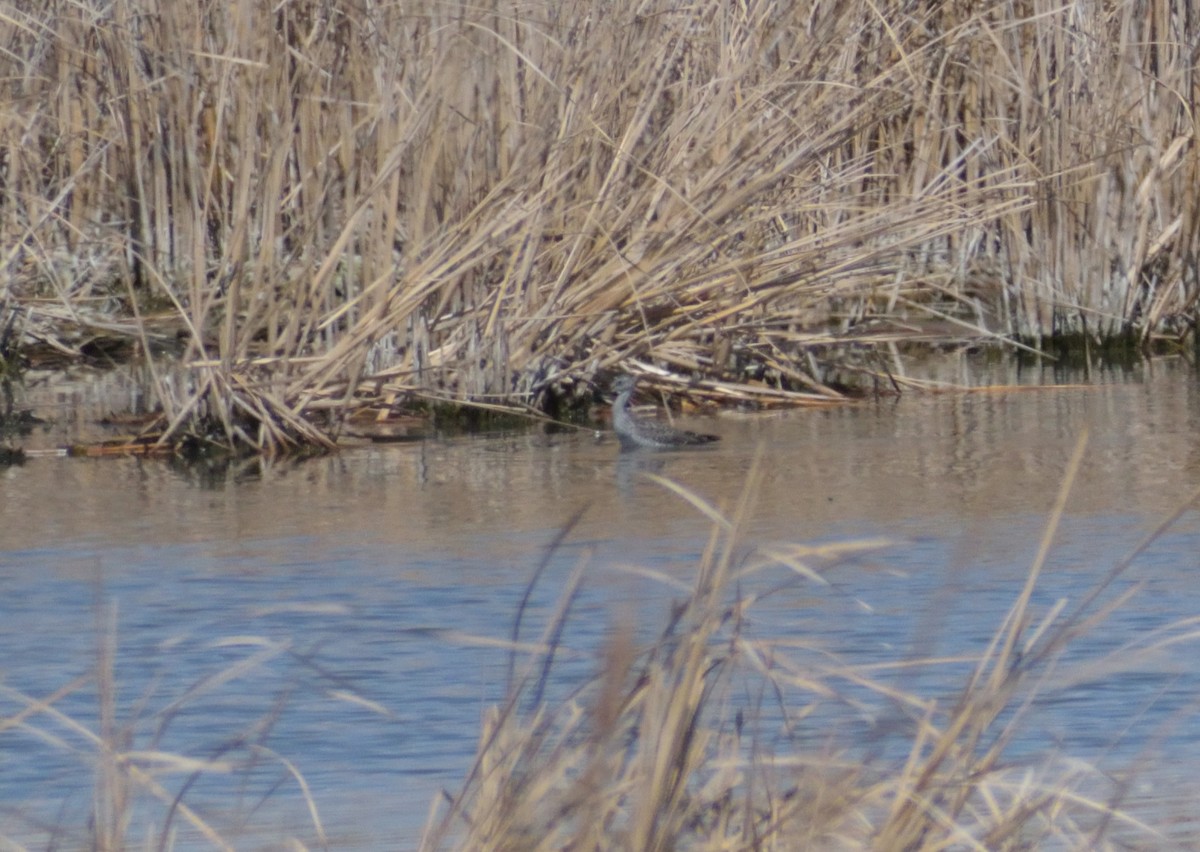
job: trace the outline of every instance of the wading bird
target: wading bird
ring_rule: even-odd
[[[637,382],[634,376],[626,374],[618,377],[612,386],[618,395],[613,405],[612,416],[612,425],[618,436],[622,450],[643,449],[666,449],[707,444],[719,440],[719,436],[682,430],[660,422],[636,417],[628,407]]]

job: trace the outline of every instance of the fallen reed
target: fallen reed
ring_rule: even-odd
[[[521,646],[528,659],[505,701],[485,716],[476,760],[461,789],[445,795],[426,828],[423,849],[875,850],[1158,848],[1171,842],[1161,829],[1122,807],[1131,785],[1069,754],[1013,757],[1009,747],[1027,725],[1035,700],[1077,677],[1063,661],[1067,647],[1099,628],[1137,589],[1119,592],[1112,585],[1136,556],[1200,496],[1190,499],[1075,606],[1038,607],[1031,603],[1083,454],[1080,440],[1027,579],[986,650],[969,664],[959,691],[940,698],[907,691],[900,680],[783,637],[756,637],[746,628],[771,586],[753,582],[763,571],[786,569],[800,582],[822,587],[845,564],[882,543],[865,541],[822,546],[748,550],[741,541],[754,504],[755,469],[728,517],[676,485],[658,479],[715,520],[690,591],[673,607],[659,636],[644,644],[635,639],[631,624],[614,624],[594,681],[580,685],[561,700],[548,698],[546,686],[579,577],[569,583],[559,611],[543,633],[540,651]],[[832,730],[812,730],[831,703],[847,714],[873,720],[856,740]],[[1195,625],[1184,623],[1146,644],[1163,647],[1196,638]],[[1091,672],[1128,670],[1137,653],[1127,647]],[[961,665],[961,660],[909,659],[906,667]],[[878,740],[869,728],[887,728]]]
[[[699,375],[765,403],[798,391],[834,398],[842,384],[877,380],[899,370],[897,343],[1022,340],[1033,345],[1054,334],[1182,336],[1194,312],[1197,156],[1194,141],[1193,19],[1171,3],[1128,0],[1105,5],[846,3],[671,4],[604,2],[455,4],[237,0],[219,6],[131,0],[0,1],[0,165],[0,326],[17,313],[27,350],[76,355],[98,340],[121,337],[164,365],[152,388],[169,435],[190,428],[229,444],[272,452],[333,442],[342,413],[419,392],[427,398],[534,408],[590,392],[590,381],[633,358],[680,376]]]

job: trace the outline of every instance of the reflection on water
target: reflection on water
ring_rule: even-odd
[[[105,623],[116,621],[117,732],[128,747],[216,760],[259,750],[251,771],[231,779],[210,773],[191,784],[186,798],[224,829],[252,836],[311,835],[298,789],[277,753],[303,773],[337,848],[378,846],[386,838],[415,838],[437,789],[455,786],[471,760],[483,711],[503,696],[509,657],[496,643],[509,638],[530,577],[563,524],[583,512],[524,606],[521,640],[536,639],[554,612],[569,572],[583,562],[588,573],[554,672],[555,694],[565,693],[596,670],[592,653],[617,618],[649,638],[660,626],[674,589],[625,565],[643,566],[686,583],[710,526],[694,507],[640,474],[649,471],[677,482],[718,507],[731,510],[759,445],[767,452],[747,544],[887,536],[895,546],[831,569],[825,589],[768,571],[761,582],[780,587],[757,606],[749,628],[757,638],[811,642],[857,666],[981,652],[1025,578],[1069,456],[1082,430],[1091,436],[1087,456],[1035,601],[1037,612],[1078,601],[1160,518],[1200,484],[1200,396],[1192,373],[1159,363],[1132,381],[1078,388],[935,395],[784,414],[727,415],[702,425],[724,439],[704,451],[619,456],[614,442],[580,435],[514,435],[350,450],[335,458],[268,466],[212,482],[154,461],[42,459],[0,472],[0,715],[10,718],[49,696],[63,718],[34,712],[0,732],[0,835],[47,842],[35,819],[80,826],[90,805],[93,745],[65,717],[96,731],[100,725],[92,672]],[[1198,754],[1196,655],[1186,643],[1124,673],[1050,693],[1016,745],[1017,755],[1060,746],[1081,757],[1125,767],[1144,748],[1185,777]],[[1115,583],[1109,598],[1141,583],[1139,595],[1068,653],[1064,671],[1200,612],[1198,516],[1188,512]],[[838,704],[812,723],[822,738],[839,729],[865,743],[888,727],[886,706],[857,714]],[[967,667],[961,664],[900,676],[902,687],[951,696]],[[173,794],[189,781],[186,773],[162,771],[159,782]]]

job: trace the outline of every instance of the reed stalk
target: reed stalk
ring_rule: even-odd
[[[1137,667],[1140,656],[1198,636],[1191,618],[1088,665],[1086,673],[1063,664],[1068,646],[1096,629],[1138,589],[1113,594],[1113,583],[1147,545],[1200,498],[1198,491],[1070,611],[1061,603],[1046,610],[1031,603],[1082,458],[1086,439],[1080,439],[1025,583],[984,651],[973,660],[959,691],[940,698],[911,691],[887,675],[963,661],[911,658],[895,665],[863,666],[802,640],[756,637],[749,627],[765,597],[796,585],[762,583],[763,572],[784,569],[799,583],[823,587],[844,565],[885,544],[877,541],[752,549],[743,540],[753,506],[756,472],[751,470],[742,498],[727,516],[675,484],[658,481],[716,519],[690,591],[672,607],[661,634],[639,644],[630,623],[615,623],[593,679],[558,699],[544,698],[544,684],[574,587],[533,654],[526,643],[513,651],[531,656],[506,701],[487,713],[475,762],[460,789],[445,796],[425,832],[422,849],[874,850],[1159,848],[1170,844],[1167,824],[1151,825],[1123,806],[1131,785],[1067,753],[1014,757],[1009,747],[1030,725],[1030,709],[1041,696],[1068,685]],[[811,730],[831,703],[845,716],[863,717],[856,741],[836,731]]]
[[[55,821],[47,819],[45,801],[6,802],[6,825],[0,836],[4,848],[27,848],[31,839],[47,848],[65,848],[115,852],[137,848],[162,850],[199,847],[223,851],[240,847],[233,836],[247,827],[231,818],[228,808],[191,802],[188,795],[199,782],[218,779],[241,797],[276,766],[267,797],[280,789],[298,790],[309,822],[293,826],[297,836],[272,838],[284,845],[330,848],[309,784],[294,764],[265,745],[281,715],[286,698],[281,698],[250,725],[234,732],[201,755],[170,752],[161,743],[179,715],[196,712],[206,700],[227,708],[214,694],[233,680],[262,675],[272,661],[292,650],[287,643],[268,643],[223,668],[206,673],[173,700],[149,713],[150,694],[121,702],[118,696],[116,606],[96,603],[97,653],[91,670],[44,696],[31,695],[8,685],[0,685],[0,731],[9,747],[22,751],[22,740],[50,746],[93,773],[93,795],[85,820],[74,820],[70,793],[65,794]],[[70,695],[94,689],[97,709],[92,719],[67,712],[63,707]]]
[[[1169,654],[1178,659],[1200,635],[1193,617],[1140,634],[1123,647],[1094,654],[1076,647],[1139,591],[1139,583],[1117,589],[1116,582],[1170,526],[1194,509],[1198,489],[1076,603],[1037,604],[1033,594],[1047,565],[1085,445],[1080,438],[1027,577],[984,650],[973,658],[861,662],[837,655],[796,631],[756,630],[761,608],[779,595],[798,594],[796,610],[816,604],[838,576],[889,543],[877,540],[754,546],[747,541],[764,459],[760,452],[735,503],[724,511],[663,478],[651,477],[714,522],[689,586],[646,569],[642,576],[670,581],[682,593],[652,632],[627,615],[616,619],[596,657],[595,677],[563,677],[555,663],[569,651],[563,638],[588,566],[582,563],[567,581],[559,604],[535,642],[523,628],[524,604],[512,633],[509,695],[486,713],[475,758],[460,788],[439,798],[420,842],[420,849],[627,849],[670,850],[1169,848],[1195,821],[1160,809],[1152,819],[1126,805],[1147,758],[1134,758],[1125,773],[1106,772],[1071,754],[1014,755],[1010,746],[1028,732],[1036,701],[1075,686],[1133,672]],[[162,702],[121,694],[114,607],[96,604],[97,650],[92,667],[47,694],[32,695],[0,682],[0,732],[19,754],[26,740],[61,751],[93,772],[94,792],[85,820],[47,822],[44,802],[9,802],[3,842],[15,847],[36,836],[52,846],[106,850],[204,845],[217,849],[239,848],[248,837],[211,792],[198,804],[192,790],[198,781],[227,780],[230,800],[243,803],[268,767],[278,767],[267,791],[298,791],[309,815],[266,841],[331,849],[318,806],[326,791],[311,788],[301,773],[304,755],[281,755],[267,745],[297,684],[287,684],[253,721],[213,740],[198,755],[166,751],[166,734],[186,714],[212,734],[223,726],[204,707],[230,709],[222,688],[244,678],[270,682],[275,662],[297,653],[291,642],[242,635],[215,642],[223,661]],[[906,673],[948,664],[964,672],[960,687],[940,694],[906,688]],[[95,694],[95,712],[68,712],[68,698],[85,689]],[[344,699],[387,715],[387,709],[340,689]],[[265,803],[250,795],[251,814]],[[565,542],[577,515],[554,544]],[[1117,736],[1130,720],[1113,720]]]
[[[237,0],[217,5],[153,0],[0,0],[0,304],[17,304],[27,346],[77,354],[97,338],[127,337],[147,356],[179,365],[153,388],[172,434],[206,423],[220,441],[270,452],[331,443],[340,413],[416,391],[441,399],[542,407],[550,395],[575,393],[631,359],[711,380],[710,397],[779,401],[795,391],[835,397],[834,382],[895,373],[896,342],[1041,341],[1056,335],[1180,337],[1191,327],[1196,296],[1195,20],[1174,3],[1128,0],[1103,5],[847,3],[651,4],[625,2],[344,4]]]

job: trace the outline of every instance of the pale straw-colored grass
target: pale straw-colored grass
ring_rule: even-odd
[[[150,352],[179,340],[189,381],[157,383],[155,392],[174,431],[207,421],[231,443],[272,451],[325,442],[345,408],[387,402],[415,389],[432,398],[540,407],[548,394],[583,394],[593,379],[635,357],[682,376],[747,385],[764,402],[792,390],[835,396],[834,382],[871,380],[897,371],[895,342],[1021,339],[1033,343],[1057,333],[1173,335],[1184,332],[1195,305],[1196,163],[1191,18],[1164,1],[1091,5],[723,2],[403,3],[236,0],[218,5],[56,0],[34,4],[0,1],[0,165],[0,271],[27,339],[70,352],[96,336],[128,335]]]
[[[1106,772],[1066,752],[1032,757],[1020,738],[1036,723],[1029,711],[1041,696],[1135,671],[1165,653],[1182,656],[1200,637],[1196,618],[1166,626],[1105,654],[1068,661],[1068,651],[1104,627],[1107,618],[1139,590],[1114,585],[1135,559],[1200,498],[1197,490],[1076,603],[1036,604],[1033,599],[1084,451],[1081,438],[1027,577],[983,652],[972,658],[854,661],[821,648],[817,637],[752,630],[761,606],[780,593],[810,586],[812,605],[821,606],[817,589],[890,542],[871,540],[751,547],[746,539],[764,461],[760,452],[734,505],[721,510],[674,483],[654,477],[663,488],[689,502],[714,523],[690,584],[644,569],[683,593],[653,634],[639,629],[631,616],[619,617],[598,652],[594,679],[563,679],[555,661],[568,654],[562,639],[588,565],[578,565],[540,636],[529,637],[520,611],[510,638],[456,636],[512,649],[509,696],[485,715],[475,759],[460,788],[436,801],[420,844],[422,849],[857,850],[1169,848],[1187,827],[1170,824],[1179,815],[1163,809],[1156,820],[1126,804],[1147,764],[1133,757],[1122,774]],[[333,848],[319,813],[323,791],[311,791],[301,771],[304,754],[279,754],[267,746],[290,687],[268,711],[203,755],[171,753],[162,736],[184,712],[195,717],[230,682],[259,675],[292,649],[291,643],[237,635],[217,644],[240,654],[153,711],[148,698],[117,700],[115,612],[98,605],[95,665],[48,695],[31,695],[0,683],[0,732],[12,743],[23,737],[57,749],[94,774],[94,792],[85,820],[45,824],[42,810],[28,813],[29,831],[0,836],[13,848],[35,834],[58,848],[240,848],[245,826],[228,826],[228,810],[215,804],[211,785],[227,778],[232,799],[246,796],[244,773],[275,766],[280,790],[301,797],[308,816],[265,840],[271,846]],[[962,673],[961,687],[936,695],[909,689],[906,674],[937,666]],[[65,698],[92,689],[98,704],[92,721],[65,711]],[[341,689],[337,697],[381,714],[387,709]],[[5,809],[6,825],[22,824],[22,805],[11,801]],[[201,778],[211,787],[202,805],[190,793]],[[1131,720],[1113,720],[1114,737]]]
[[[292,651],[290,643],[242,636],[228,644],[251,649],[225,667],[206,674],[167,704],[150,711],[148,694],[133,702],[118,700],[116,611],[114,606],[97,605],[96,660],[87,673],[68,682],[48,695],[33,695],[0,683],[0,731],[9,747],[20,752],[23,739],[41,744],[80,764],[77,775],[94,779],[91,801],[84,821],[71,819],[73,789],[47,815],[45,802],[8,801],[5,805],[6,830],[0,831],[0,846],[6,849],[61,848],[116,852],[137,848],[165,850],[178,848],[237,849],[245,827],[230,823],[231,808],[195,803],[189,794],[199,782],[226,784],[240,796],[254,787],[253,774],[274,769],[277,780],[271,789],[298,796],[308,819],[293,826],[292,835],[273,837],[271,841],[297,848],[315,841],[317,848],[330,848],[319,810],[307,781],[292,760],[266,746],[284,708],[282,699],[246,727],[233,733],[216,748],[198,756],[169,751],[161,743],[178,716],[195,712],[231,681],[258,676],[278,658]],[[83,719],[62,709],[67,699],[80,691],[96,695],[96,719]]]
[[[1200,495],[1188,501],[1072,610],[1031,604],[1086,444],[1081,438],[1026,581],[984,652],[971,662],[959,692],[940,698],[908,692],[896,673],[944,664],[963,671],[964,659],[908,660],[868,666],[830,656],[799,640],[756,638],[746,629],[760,600],[748,578],[773,566],[789,568],[805,583],[822,584],[846,561],[881,545],[869,541],[749,552],[741,541],[753,508],[756,470],[736,506],[716,521],[687,597],[672,608],[660,636],[640,645],[631,623],[614,624],[595,679],[562,698],[547,698],[545,683],[573,594],[570,590],[506,702],[487,713],[475,762],[461,789],[439,802],[424,837],[424,849],[858,850],[1158,848],[1170,842],[1165,832],[1122,806],[1130,785],[1069,754],[1012,757],[1009,748],[1030,724],[1029,710],[1040,694],[1138,667],[1138,650],[1125,647],[1081,674],[1062,662],[1066,648],[1097,629],[1135,590],[1113,595],[1113,579]],[[886,730],[857,742],[836,731],[792,736],[822,719],[820,708],[833,704]],[[1197,640],[1195,624],[1180,624],[1146,644],[1160,646]],[[664,483],[696,504],[701,498]]]

